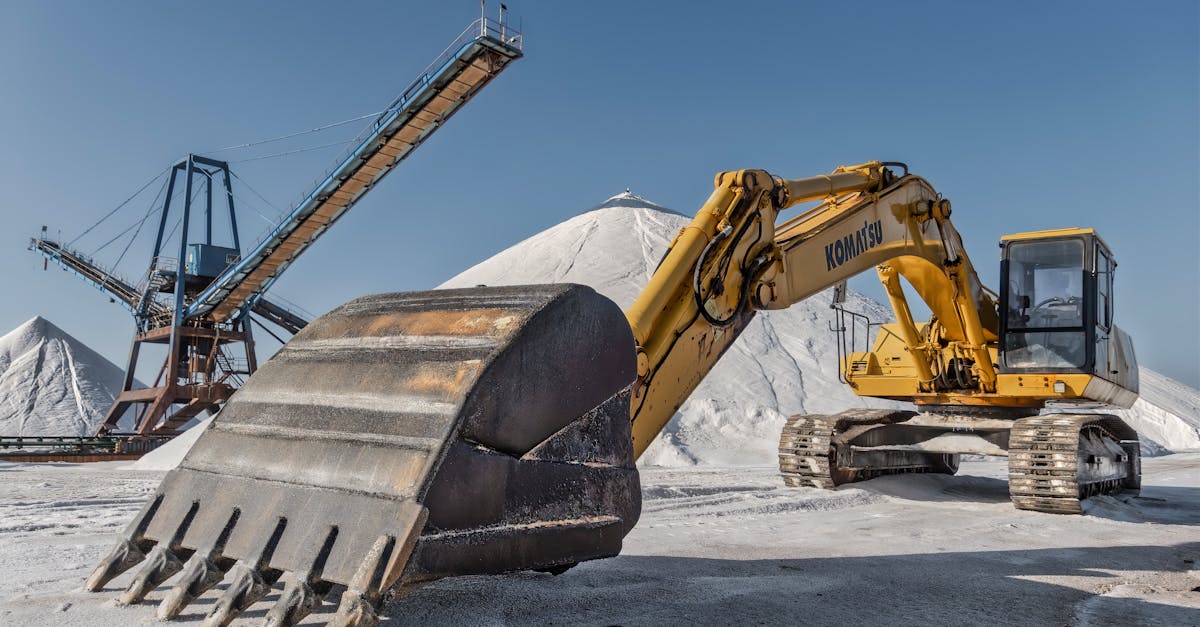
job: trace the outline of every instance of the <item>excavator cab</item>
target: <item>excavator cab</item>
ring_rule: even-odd
[[[1094,375],[1125,389],[1137,390],[1136,367],[1130,338],[1113,324],[1113,277],[1116,264],[1109,248],[1093,229],[1074,228],[1016,234],[1002,237],[1001,287],[1000,301],[1001,317],[1000,372],[1005,373],[1077,373]]]

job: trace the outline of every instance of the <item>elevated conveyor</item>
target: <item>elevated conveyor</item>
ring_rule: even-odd
[[[229,163],[193,154],[169,167],[151,262],[145,280],[137,284],[119,277],[68,247],[44,237],[32,241],[31,249],[89,282],[131,311],[137,324],[122,389],[95,435],[110,436],[126,412],[137,407],[135,431],[142,436],[175,434],[190,418],[219,409],[257,368],[249,312],[295,334],[307,325],[306,317],[281,304],[266,301],[262,296],[292,262],[381,179],[514,60],[522,56],[522,35],[508,28],[502,14],[500,22],[481,17],[458,36],[352,143],[352,147],[261,242],[246,253],[240,243]],[[151,386],[139,389],[134,378],[143,343],[166,347],[164,362]],[[223,198],[228,207],[230,243],[213,242],[213,201]],[[182,211],[170,211],[177,184],[181,187]],[[203,225],[203,241],[194,241],[192,232]],[[204,221],[192,224],[193,203]],[[166,230],[174,214],[180,235],[173,239],[176,227]],[[246,359],[234,359],[234,350],[244,350]],[[168,260],[170,246],[179,252]]]
[[[509,64],[522,55],[520,34],[510,30],[502,23],[480,19],[467,28],[388,108],[368,130],[364,138],[296,207],[258,246],[244,256],[243,260],[221,275],[186,308],[184,318],[206,317],[218,323],[239,317],[259,298],[291,263],[369,190]]]
[[[133,313],[137,313],[145,288],[135,286],[129,281],[109,270],[105,269],[86,256],[63,245],[56,241],[44,238],[33,238],[30,243],[30,248],[65,269],[75,274],[94,287],[101,291]],[[282,305],[260,297],[254,302],[251,311],[294,335],[309,323],[306,317]],[[171,311],[163,304],[149,299],[146,313],[149,317],[158,318],[169,316]],[[161,287],[165,289],[170,286],[164,282]]]
[[[75,274],[94,287],[103,292],[132,312],[136,312],[142,291],[123,278],[97,264],[90,258],[55,241],[44,238],[35,238],[30,241],[29,248],[43,255],[46,259]],[[157,303],[151,303],[152,315],[166,314],[168,309]]]

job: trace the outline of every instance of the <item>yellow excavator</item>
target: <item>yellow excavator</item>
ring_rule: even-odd
[[[897,321],[878,327],[871,351],[845,350],[840,357],[843,380],[859,395],[914,403],[918,411],[853,409],[839,414],[792,416],[780,434],[780,471],[787,485],[825,488],[895,472],[955,472],[960,453],[1008,454],[1012,497],[1017,508],[1077,513],[1084,497],[1139,489],[1138,435],[1115,416],[1096,413],[1042,413],[1045,406],[1130,406],[1138,394],[1132,341],[1112,323],[1113,256],[1093,230],[1076,228],[1003,237],[999,295],[983,288],[951,222],[951,203],[902,164],[872,162],[792,181],[754,170],[720,173],[711,197],[672,243],[645,289],[627,313],[586,286],[568,284],[464,289],[375,295],[349,301],[310,324],[255,373],[216,417],[84,585],[94,592],[137,564],[118,602],[136,603],[174,576],[157,614],[167,620],[221,581],[227,582],[204,622],[223,626],[278,585],[279,597],[265,617],[267,625],[293,625],[339,592],[330,625],[374,625],[382,598],[405,585],[446,576],[526,570],[561,572],[581,561],[616,555],[641,512],[640,484],[635,462],[758,311],[787,308],[874,266],[886,288]],[[928,322],[915,322],[899,277],[903,277],[932,313]],[[811,208],[784,222],[779,214],[802,202]]]

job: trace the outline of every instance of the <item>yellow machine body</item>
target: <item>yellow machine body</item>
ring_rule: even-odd
[[[1043,354],[1041,362],[1030,357],[1034,351],[1015,339],[1032,331],[1017,329],[1021,317],[1038,310],[1036,302],[1021,308],[1014,280],[1006,282],[997,305],[1010,315],[996,318],[996,327],[983,329],[988,341],[989,362],[997,365],[994,388],[940,385],[937,377],[922,376],[925,369],[944,374],[953,360],[971,360],[971,347],[947,339],[942,323],[936,316],[928,322],[913,323],[903,292],[898,289],[888,265],[877,268],[898,322],[881,325],[871,351],[848,354],[839,364],[847,384],[859,395],[912,401],[920,405],[958,405],[1043,408],[1047,403],[1062,405],[1103,405],[1129,408],[1137,398],[1137,368],[1130,337],[1112,322],[1112,275],[1115,265],[1110,251],[1093,229],[1073,228],[1013,234],[1000,239],[1005,252],[1001,274],[1012,274],[1009,251],[1039,247],[1073,252],[1053,267],[1035,267],[1026,281],[1063,281],[1059,286],[1066,296],[1053,296],[1041,309],[1058,308],[1056,326],[1040,327],[1031,332],[1046,340],[1060,334],[1069,341],[1032,346]],[[925,266],[919,281],[936,282],[939,275]],[[1021,356],[1005,353],[1003,336]],[[911,333],[918,341],[909,344],[904,338]],[[1061,321],[1069,318],[1070,328]]]

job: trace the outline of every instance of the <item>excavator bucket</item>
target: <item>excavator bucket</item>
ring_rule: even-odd
[[[160,619],[175,618],[187,604],[223,580],[229,584],[213,605],[205,624],[224,625],[280,584],[281,590],[266,624],[293,624],[320,606],[335,584],[343,593],[330,625],[372,625],[380,598],[397,585],[439,577],[532,569],[558,572],[580,561],[616,555],[640,513],[640,489],[630,436],[629,395],[636,368],[634,339],[618,306],[587,287],[567,284],[386,294],[352,300],[308,325],[247,381],[161,486],[84,586],[93,592],[140,563],[119,602],[136,603],[175,576],[158,609]]]

